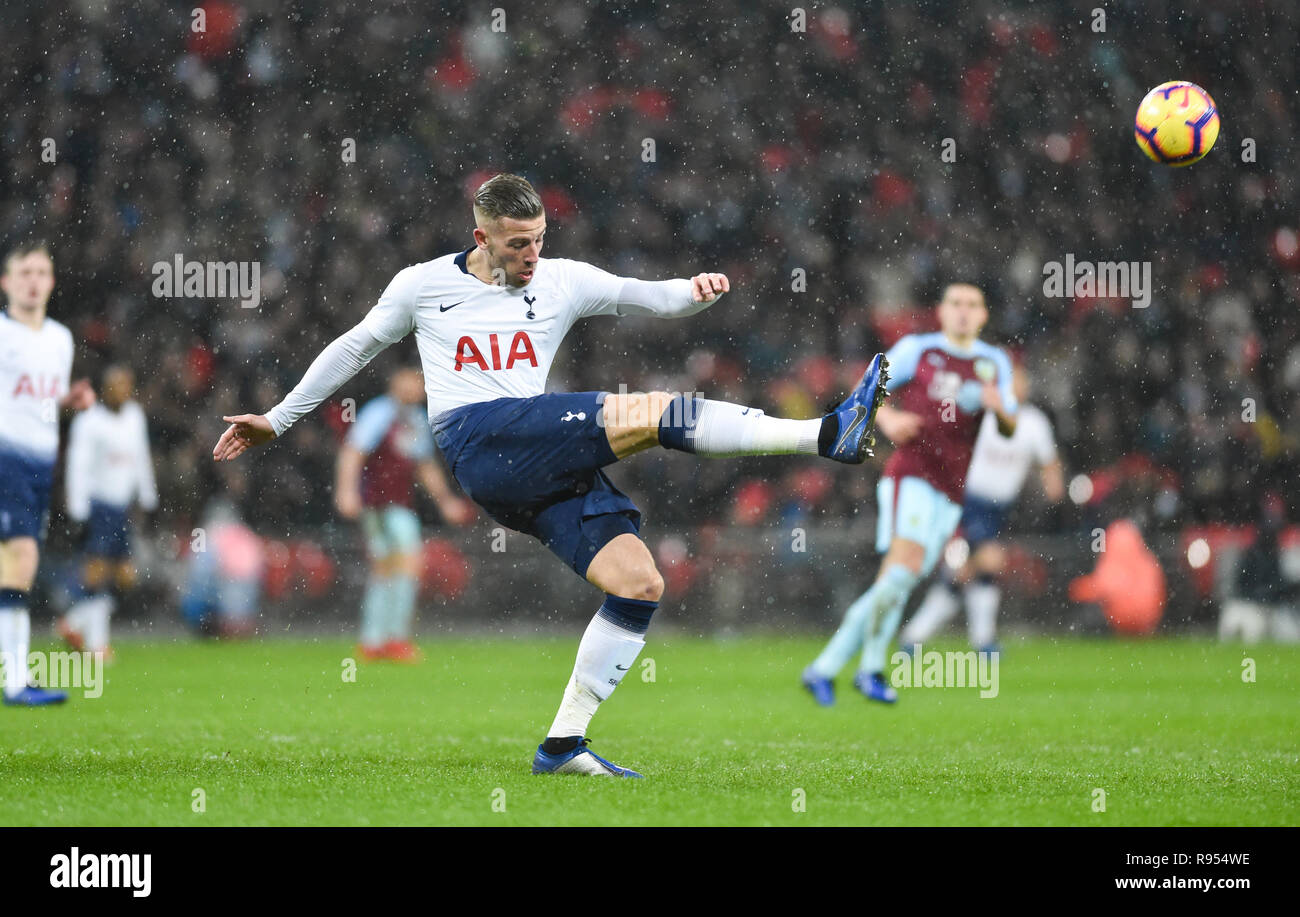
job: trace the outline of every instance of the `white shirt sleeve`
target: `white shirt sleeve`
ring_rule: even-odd
[[[693,301],[691,282],[686,279],[673,279],[662,281],[646,281],[633,278],[623,278],[584,262],[566,260],[570,295],[578,318],[602,315],[626,316],[631,315],[645,315],[666,318],[683,317],[698,313],[713,303]]]
[[[292,424],[315,408],[363,368],[387,346],[400,340],[413,331],[418,292],[423,278],[423,265],[414,265],[399,272],[389,284],[377,303],[357,325],[328,345],[311,365],[298,385],[277,405],[265,414],[277,436],[282,435]]]
[[[143,410],[137,406],[138,466],[137,496],[141,508],[147,512],[153,512],[158,507],[158,496],[147,428],[147,422]]]
[[[282,435],[293,423],[312,410],[354,376],[392,342],[377,337],[368,329],[368,321],[364,320],[325,348],[308,369],[299,383],[279,404],[267,412],[266,416],[277,436]]]
[[[415,312],[419,289],[423,278],[423,265],[415,265],[402,270],[392,279],[376,304],[363,319],[362,323],[376,339],[389,344],[400,341],[414,330]]]
[[[87,410],[76,415],[70,426],[68,446],[66,480],[65,486],[68,514],[74,521],[81,522],[88,518],[90,503],[90,476],[94,461],[91,416]]]

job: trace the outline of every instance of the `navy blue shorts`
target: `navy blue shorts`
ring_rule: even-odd
[[[55,464],[7,450],[0,450],[0,542],[25,535],[43,541],[48,521],[50,498]]]
[[[974,548],[985,542],[994,540],[999,536],[1005,520],[1006,506],[995,502],[968,495],[963,502],[963,511],[960,527],[970,546]]]
[[[584,578],[592,558],[605,544],[622,533],[639,533],[641,514],[633,502],[611,482],[601,469],[617,460],[599,418],[606,392],[551,393],[525,398],[503,398],[453,409],[439,416],[434,425],[435,438],[454,476],[466,493],[494,519],[506,527],[534,536]]]
[[[130,553],[128,510],[97,501],[92,501],[87,522],[83,550],[87,555],[118,560],[127,558]]]

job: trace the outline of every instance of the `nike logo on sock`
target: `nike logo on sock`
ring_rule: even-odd
[[[444,312],[456,307],[465,301],[460,301],[460,302],[447,306],[439,305],[440,312]]]

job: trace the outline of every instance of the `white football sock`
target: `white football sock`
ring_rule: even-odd
[[[28,664],[28,656],[30,641],[30,619],[28,611],[24,608],[8,607],[0,610],[0,658],[4,664],[4,693],[11,696],[21,691],[27,686]]]
[[[996,640],[996,619],[1000,602],[1000,589],[995,583],[985,583],[976,581],[965,586],[964,596],[967,609],[969,638],[972,645],[977,648],[991,645]]]
[[[695,425],[686,436],[694,454],[710,457],[796,453],[818,455],[818,439],[823,419],[797,420],[768,417],[759,409],[726,402],[699,399],[693,402],[697,415]]]
[[[85,650],[89,652],[102,652],[108,648],[109,638],[109,621],[115,602],[112,596],[104,594],[96,597],[88,602],[83,614],[82,630]]]
[[[951,619],[958,609],[958,598],[946,583],[939,582],[932,585],[919,608],[904,628],[900,638],[901,644],[919,644],[928,640]]]
[[[625,629],[597,613],[587,628],[580,643],[574,668],[555,719],[548,733],[548,737],[585,736],[588,726],[600,703],[607,699],[634,663],[645,643],[644,634]]]
[[[64,625],[70,630],[78,634],[82,634],[86,625],[86,614],[87,608],[93,599],[89,597],[80,600],[73,605],[63,617]]]

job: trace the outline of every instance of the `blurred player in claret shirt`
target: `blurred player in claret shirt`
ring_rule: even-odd
[[[1010,360],[1001,349],[977,339],[989,316],[983,291],[969,283],[949,283],[937,308],[940,332],[903,336],[886,355],[890,371],[891,403],[881,406],[876,425],[897,447],[887,461],[877,489],[878,511],[877,550],[885,555],[874,583],[846,612],[842,624],[818,658],[804,672],[802,681],[820,705],[834,703],[833,679],[855,653],[863,651],[854,684],[868,699],[893,704],[898,696],[884,678],[885,659],[908,598],[918,581],[932,570],[960,521],[966,475],[984,412],[993,414],[999,431],[1008,436],[1014,433],[1017,409]]]
[[[66,701],[66,692],[47,690],[28,684],[28,655],[30,643],[29,595],[38,569],[40,545],[47,530],[50,495],[59,446],[60,407],[83,411],[94,403],[96,397],[87,379],[70,383],[74,344],[70,330],[45,314],[54,288],[54,264],[49,249],[39,242],[16,246],[6,255],[0,280],[7,308],[0,316],[0,663],[4,666],[3,700],[6,705],[37,706]]]
[[[971,553],[960,571],[943,564],[939,580],[933,584],[915,615],[909,621],[900,637],[903,648],[910,652],[933,635],[964,603],[968,620],[968,634],[972,646],[983,653],[997,652],[996,623],[1001,595],[998,579],[1006,565],[1006,551],[998,540],[1008,513],[1018,498],[1032,468],[1038,467],[1045,497],[1056,504],[1065,497],[1064,474],[1050,420],[1040,409],[1026,402],[1029,392],[1029,375],[1020,364],[1014,371],[1015,393],[1020,405],[1014,434],[1008,438],[1000,433],[994,416],[986,412],[968,474],[960,528]]]
[[[77,416],[70,427],[65,482],[68,516],[83,529],[81,584],[85,594],[59,622],[58,632],[73,649],[112,655],[109,646],[109,620],[121,596],[135,584],[136,571],[131,559],[131,532],[130,513],[134,504],[149,514],[157,509],[158,499],[145,415],[140,405],[133,399],[135,380],[130,368],[113,365],[105,371],[102,382],[102,401]]]
[[[371,568],[362,605],[359,656],[368,660],[420,661],[421,655],[410,637],[419,579],[422,543],[420,521],[412,507],[416,478],[426,488],[447,521],[460,526],[475,518],[471,503],[454,495],[434,459],[435,446],[424,408],[424,386],[421,372],[407,367],[391,376],[388,393],[371,401],[361,409],[341,449],[336,470],[336,506],[342,517],[361,521]]]

